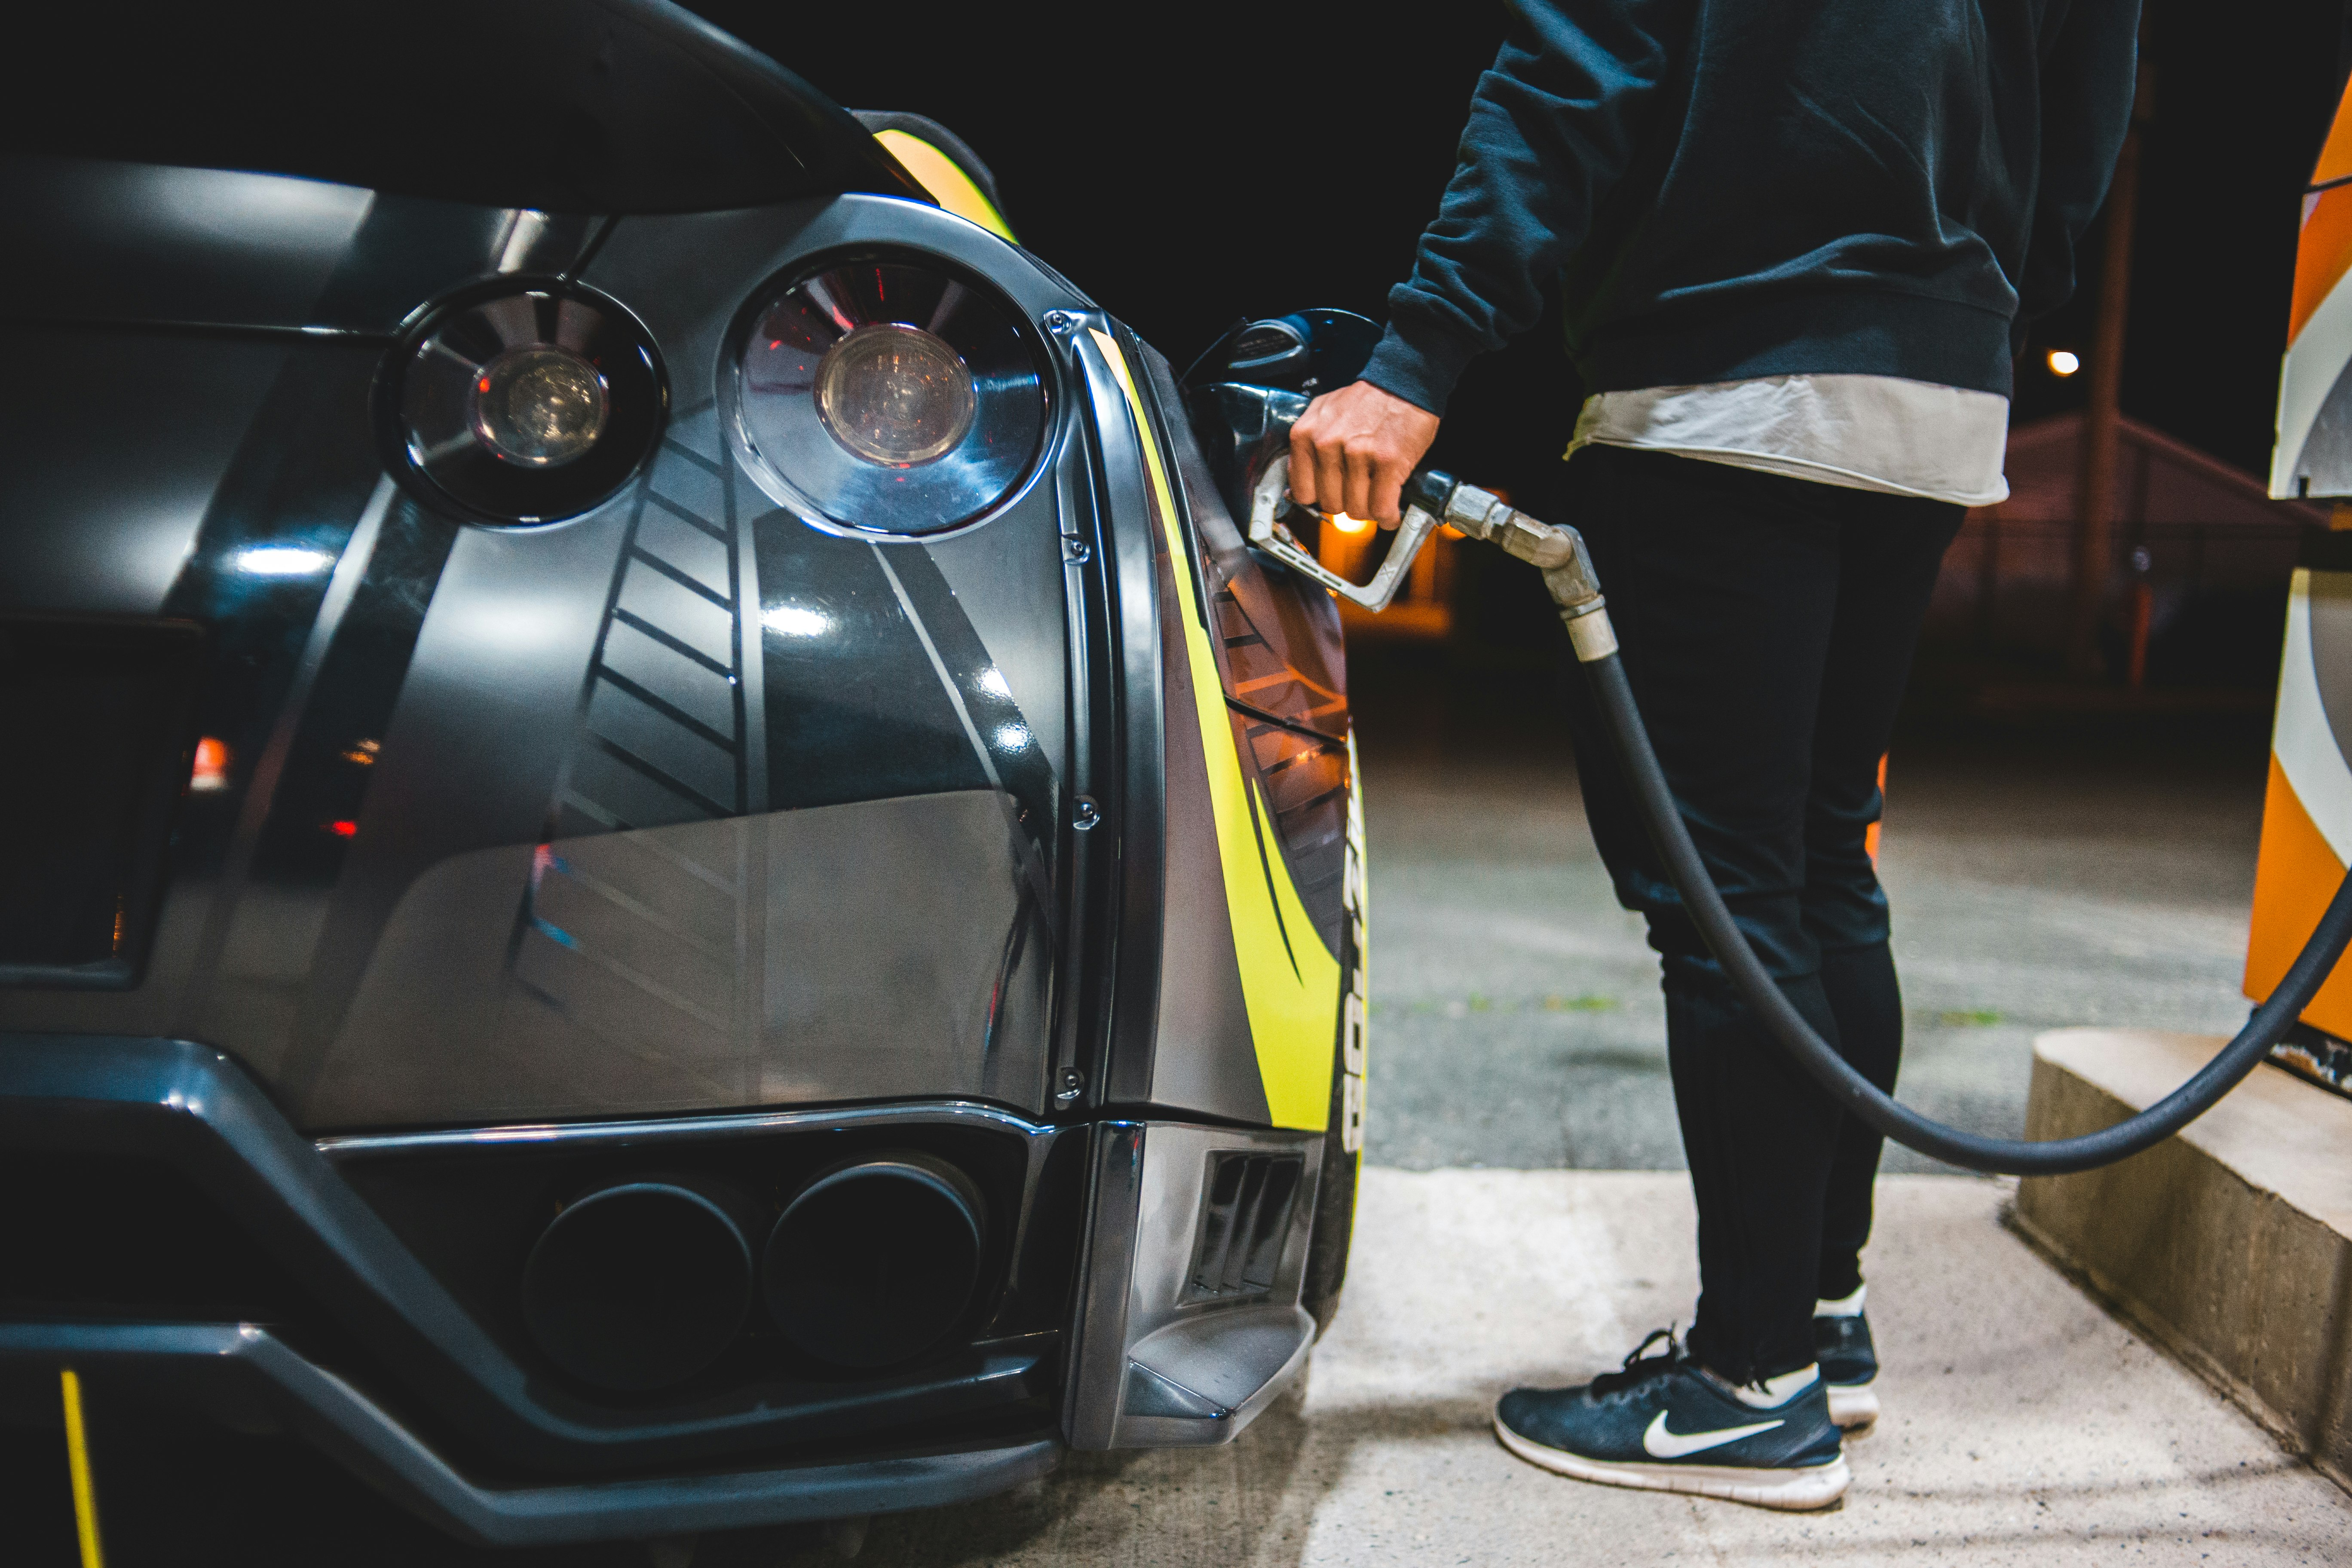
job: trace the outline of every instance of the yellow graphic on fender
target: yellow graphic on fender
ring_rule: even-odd
[[[1340,1135],[1343,1151],[1361,1156],[1368,1068],[1367,1048],[1369,1005],[1368,894],[1360,771],[1352,727],[1347,740],[1350,786],[1345,856],[1344,908],[1349,919],[1353,963],[1344,1000],[1339,1071],[1343,1074]]]
[[[907,131],[888,129],[875,132],[875,137],[946,211],[979,225],[1009,242],[1018,243],[1008,224],[976,183],[944,153]]]
[[[1328,1123],[1341,985],[1340,965],[1318,938],[1280,851],[1269,844],[1261,855],[1258,825],[1271,825],[1271,808],[1243,767],[1206,629],[1194,616],[1196,564],[1181,533],[1172,493],[1152,429],[1121,349],[1108,333],[1089,328],[1129,402],[1176,579],[1188,665],[1207,772],[1225,895],[1246,1010],[1272,1125],[1319,1131]],[[1300,936],[1286,942],[1285,931]]]

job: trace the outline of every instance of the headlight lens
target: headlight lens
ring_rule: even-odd
[[[622,307],[578,286],[503,280],[460,295],[425,317],[394,354],[386,405],[394,411],[392,437],[399,462],[415,483],[481,521],[515,524],[551,521],[593,509],[626,483],[651,447],[666,409],[666,388],[647,334]]]
[[[589,453],[606,423],[610,398],[603,377],[593,365],[564,349],[538,344],[504,351],[476,377],[472,425],[477,437],[498,457],[536,468],[560,467]]]
[[[814,388],[819,415],[828,431],[849,450],[873,463],[903,467],[933,461],[962,441],[974,421],[975,397],[972,376],[961,358],[941,340],[919,329],[895,322],[865,325],[835,342],[819,363]]]
[[[1025,321],[992,288],[928,260],[867,258],[830,264],[759,296],[741,320],[727,387],[730,434],[748,471],[773,499],[817,524],[856,532],[920,536],[957,528],[984,516],[1015,490],[1037,460],[1046,429],[1047,398],[1041,348]]]

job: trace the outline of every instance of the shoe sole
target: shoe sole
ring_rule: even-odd
[[[1848,1489],[1852,1473],[1843,1455],[1825,1466],[1780,1469],[1594,1460],[1538,1444],[1511,1430],[1496,1414],[1493,1425],[1502,1445],[1519,1458],[1558,1474],[1604,1485],[1698,1495],[1784,1511],[1811,1511],[1837,1504]]]
[[[1856,1433],[1872,1426],[1881,1415],[1881,1405],[1875,1392],[1866,1384],[1844,1385],[1830,1384],[1828,1390],[1831,1421],[1841,1428]]]

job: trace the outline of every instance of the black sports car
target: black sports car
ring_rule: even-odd
[[[1328,593],[1253,553],[1234,519],[1268,428],[1307,379],[1368,347],[1344,319],[1309,312],[1231,336],[1189,380],[1010,237],[987,170],[950,133],[911,115],[857,115],[663,0],[374,0],[337,8],[147,9],[111,50],[60,57],[40,115],[16,108],[1,171],[8,399],[0,432],[0,1385],[12,1415],[55,1423],[61,1387],[120,1385],[301,1437],[423,1518],[482,1543],[646,1536],[933,1504],[1009,1487],[1079,1448],[1225,1442],[1297,1374],[1339,1291],[1362,1110],[1363,870],[1339,623]]]

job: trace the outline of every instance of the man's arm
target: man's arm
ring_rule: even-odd
[[[1440,213],[1422,237],[1412,278],[1391,291],[1389,328],[1360,383],[1316,400],[1292,434],[1292,490],[1298,500],[1394,524],[1403,482],[1433,441],[1446,402],[1468,361],[1531,326],[1540,315],[1542,280],[1559,270],[1589,231],[1594,210],[1633,158],[1643,105],[1654,92],[1688,25],[1691,0],[1512,0],[1510,24],[1495,64],[1479,80]]]
[[[2074,260],[2080,239],[2104,202],[2132,115],[2136,86],[2140,0],[2075,0],[2053,18],[2053,30],[2042,46],[2039,88],[2042,114],[2041,159],[2032,224],[2017,288],[2020,301],[2012,328],[2012,350],[2021,350],[2028,324],[2062,306],[2074,290]]]

